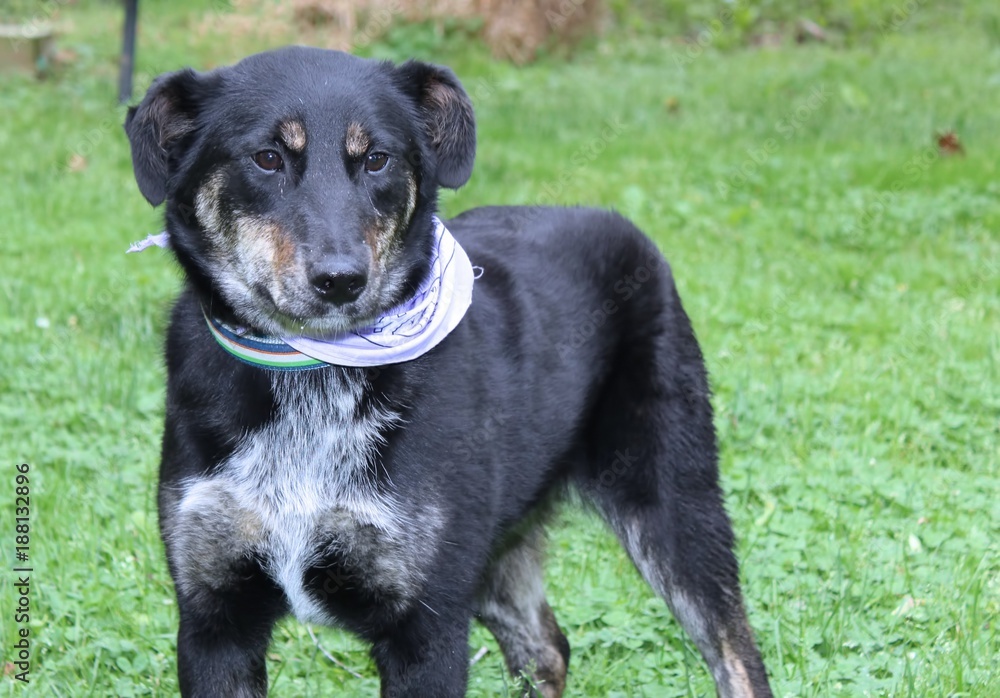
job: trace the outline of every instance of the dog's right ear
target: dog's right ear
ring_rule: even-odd
[[[141,192],[153,206],[159,205],[166,197],[170,158],[179,141],[194,130],[199,96],[203,89],[203,76],[190,69],[162,75],[155,79],[141,103],[137,106],[129,108],[124,127],[130,142],[134,173]]]

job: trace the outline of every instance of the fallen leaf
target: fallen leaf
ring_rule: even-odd
[[[796,26],[796,39],[797,43],[803,43],[809,40],[823,41],[827,41],[827,36],[824,30],[816,23],[806,19],[800,19]]]
[[[952,130],[937,134],[937,143],[941,156],[964,155],[964,149],[957,136]]]
[[[67,167],[70,172],[76,173],[81,172],[87,168],[88,163],[85,157],[78,153],[74,153],[70,158]]]
[[[63,48],[59,48],[54,53],[52,57],[52,61],[57,64],[64,65],[70,64],[78,60],[79,56],[77,52],[71,49]]]
[[[901,602],[892,613],[893,616],[902,616],[907,614],[914,610],[918,606],[924,605],[924,601],[916,599],[909,595],[903,597]]]

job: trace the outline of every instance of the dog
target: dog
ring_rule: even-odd
[[[462,187],[472,173],[477,133],[471,101],[451,69],[417,61],[397,65],[314,48],[290,47],[255,55],[207,73],[184,70],[159,76],[125,121],[138,188],[153,207],[165,202],[167,241],[186,278],[165,338],[167,393],[158,496],[160,526],[179,607],[178,678],[183,697],[266,696],[266,653],[274,623],[283,616],[345,628],[370,643],[384,698],[455,698],[466,695],[470,622],[476,617],[493,633],[525,695],[556,698],[565,692],[570,648],[542,589],[544,528],[552,508],[574,489],[604,517],[649,585],[663,598],[706,660],[721,697],[770,697],[767,675],[744,611],[733,537],[718,480],[717,447],[704,360],[667,263],[651,240],[619,214],[586,208],[486,207],[441,222],[435,215],[438,189]]]

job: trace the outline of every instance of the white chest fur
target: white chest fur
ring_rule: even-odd
[[[372,486],[382,432],[400,419],[394,412],[369,410],[366,417],[358,408],[365,388],[360,375],[327,368],[327,380],[301,380],[301,374],[276,373],[271,381],[278,406],[273,420],[248,436],[214,474],[184,482],[170,535],[181,560],[179,580],[182,584],[226,586],[226,569],[239,557],[254,555],[263,560],[266,572],[284,591],[294,614],[303,620],[331,624],[321,597],[335,588],[308,591],[304,586],[304,572],[332,551],[344,559],[366,584],[399,599],[413,593],[423,580],[421,559],[427,560],[441,522],[437,508],[423,506],[418,514],[392,493],[379,492]]]

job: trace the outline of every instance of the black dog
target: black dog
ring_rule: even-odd
[[[533,672],[531,695],[563,695],[570,648],[546,600],[541,579],[545,512],[572,485],[604,515],[646,580],[662,596],[703,653],[722,696],[770,696],[766,673],[744,614],[731,529],[718,483],[716,442],[703,359],[666,263],[650,240],[621,216],[597,210],[499,207],[469,211],[446,224],[461,246],[445,248],[450,236],[434,217],[437,187],[459,188],[470,177],[476,148],[472,105],[452,71],[416,61],[397,66],[317,49],[289,48],[254,56],[209,73],[182,71],[159,77],[126,122],[139,189],[154,206],[166,201],[167,232],[188,283],[174,309],[166,345],[168,388],[159,495],[160,524],[179,605],[178,668],[183,696],[266,696],[265,655],[273,625],[283,615],[345,627],[371,642],[385,697],[445,698],[465,695],[470,621],[477,616],[495,635],[512,672]],[[373,359],[321,362],[290,346],[338,346],[339,338],[378,344],[378,329],[389,322],[407,348],[436,332],[433,344],[408,355],[375,352]],[[413,306],[456,312],[455,329],[434,330]],[[471,263],[479,267],[467,313],[461,295],[471,283]],[[431,306],[418,306],[419,294],[434,296]],[[456,268],[466,281],[446,281]]]

